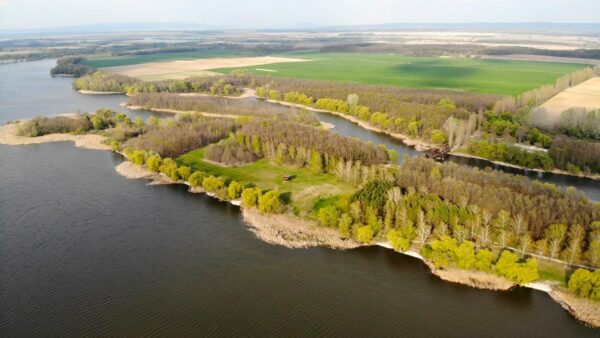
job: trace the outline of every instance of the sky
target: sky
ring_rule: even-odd
[[[29,0],[0,0],[0,29],[32,29],[90,24],[123,23],[175,22],[200,24],[222,28],[297,28],[305,26],[332,26],[395,23],[458,23],[481,22],[550,22],[573,23],[600,23],[600,0],[252,0],[244,1],[236,0]]]

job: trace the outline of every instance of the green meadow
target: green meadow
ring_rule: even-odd
[[[380,84],[414,88],[429,88],[457,90],[506,95],[517,95],[545,84],[554,83],[558,77],[585,67],[585,65],[575,64],[508,60],[426,57],[410,57],[398,55],[354,53],[323,53],[292,52],[278,55],[311,60],[307,62],[282,63],[240,68],[224,68],[210,70],[215,72],[228,73],[235,69],[244,69],[252,73],[266,75],[304,79],[327,80],[373,84]]]
[[[178,164],[188,166],[195,170],[199,170],[209,174],[235,180],[245,185],[252,184],[264,190],[277,190],[283,194],[289,193],[292,205],[297,210],[306,211],[311,210],[316,202],[322,197],[327,196],[351,194],[355,189],[350,185],[341,181],[331,174],[316,174],[305,168],[293,168],[274,165],[264,158],[252,163],[235,167],[226,167],[206,162],[202,160],[204,156],[204,147],[189,152],[177,158]],[[291,176],[291,180],[286,182],[283,178],[286,174]]]

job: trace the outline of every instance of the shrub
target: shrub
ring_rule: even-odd
[[[162,160],[160,156],[161,155],[155,154],[147,158],[146,163],[145,163],[148,170],[155,172],[159,172],[159,169],[161,165]]]
[[[373,239],[374,235],[374,231],[371,227],[367,225],[368,226],[362,226],[357,229],[357,240],[363,243],[370,243]]]
[[[260,196],[261,196],[262,192],[259,188],[247,188],[243,190],[241,195],[242,199],[242,204],[247,207],[254,207],[258,205],[258,201]]]
[[[395,251],[400,252],[404,252],[410,248],[410,240],[409,240],[405,238],[400,230],[390,230],[387,234],[386,236],[388,240],[392,246]]]
[[[283,212],[283,205],[281,201],[279,192],[275,191],[269,191],[258,198],[258,207],[261,212],[266,213],[279,213]]]
[[[243,188],[243,187],[240,183],[236,181],[231,181],[227,189],[227,196],[230,200],[234,200],[239,198],[242,192]]]
[[[584,298],[588,298],[596,301],[600,301],[600,270],[596,270],[595,272],[591,272],[585,269],[578,269],[570,276],[568,284],[568,289],[573,292],[577,295]]]
[[[318,210],[317,217],[319,221],[320,224],[324,226],[336,226],[338,223],[339,214],[335,206],[328,206],[321,208]]]
[[[184,181],[188,180],[191,174],[191,170],[189,167],[185,166],[180,166],[177,170],[177,174],[180,179]]]
[[[202,182],[202,187],[207,191],[212,192],[216,192],[224,188],[225,184],[224,180],[222,178],[213,176],[211,175],[212,176],[205,177]]]
[[[188,179],[188,181],[192,187],[200,187],[202,184],[203,180],[205,176],[204,172],[200,171],[194,171],[196,172],[192,173]]]
[[[512,281],[522,285],[537,280],[539,277],[537,269],[537,261],[532,258],[520,263],[517,255],[509,251],[505,250],[501,254],[499,259],[495,266],[496,272],[500,275]]]

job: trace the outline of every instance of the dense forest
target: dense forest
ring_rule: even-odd
[[[166,109],[201,112],[239,116],[251,116],[271,118],[282,120],[289,120],[305,124],[314,125],[318,125],[319,121],[313,113],[307,110],[294,108],[286,109],[271,105],[258,103],[252,103],[238,100],[220,101],[213,97],[172,95],[165,93],[156,93],[152,94],[139,94],[128,98],[128,105],[148,108],[161,109]]]
[[[239,95],[242,91],[231,83],[235,75],[218,77],[202,76],[204,77],[192,77],[182,80],[173,80],[153,81],[147,82],[126,76],[98,71],[91,74],[86,75],[75,80],[74,85],[77,90],[85,90],[111,92],[119,92],[131,95],[142,93],[155,93],[159,92],[174,93],[204,93],[221,96],[226,96]]]
[[[86,65],[78,64],[83,59],[80,57],[65,57],[57,60],[57,64],[52,68],[50,72],[52,76],[61,75],[69,75],[77,77],[93,73],[94,69]]]

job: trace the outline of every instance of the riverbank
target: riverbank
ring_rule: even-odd
[[[542,169],[536,168],[528,168],[513,164],[505,162],[488,159],[483,157],[462,152],[457,151],[453,151],[449,153],[449,154],[454,156],[468,158],[483,160],[494,164],[502,166],[516,169],[536,172],[541,173],[549,173],[553,174],[569,176],[586,178],[594,180],[600,180],[600,174],[583,174],[579,175],[571,173],[565,170],[559,169],[554,169],[550,171],[546,171]]]

